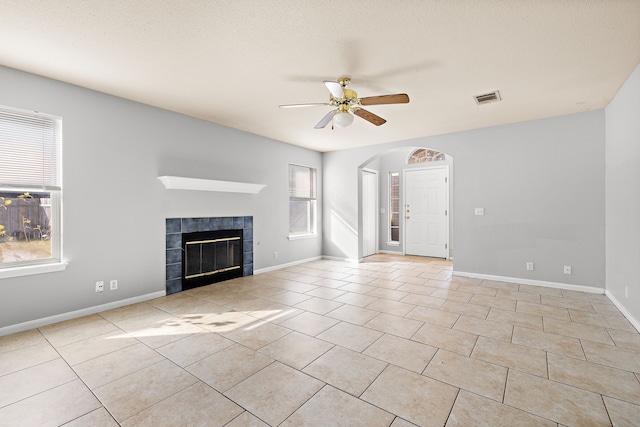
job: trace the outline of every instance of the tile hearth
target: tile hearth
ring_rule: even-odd
[[[451,262],[433,259],[376,255],[357,265],[323,260],[198,288],[141,303],[0,338],[0,426],[173,426],[177,425],[240,426],[445,426],[634,426],[640,419],[640,336],[606,296],[451,276]]]

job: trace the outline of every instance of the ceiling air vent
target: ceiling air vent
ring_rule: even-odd
[[[474,96],[475,101],[479,105],[481,105],[493,102],[500,101],[501,99],[499,92],[500,91],[495,91],[490,93]]]

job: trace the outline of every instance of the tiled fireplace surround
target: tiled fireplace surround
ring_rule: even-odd
[[[216,217],[194,218],[166,218],[166,289],[167,295],[182,291],[182,233],[187,233],[205,231],[214,231],[234,229],[243,229],[243,245],[244,249],[243,258],[244,265],[243,276],[253,275],[253,216],[241,216],[239,217]]]

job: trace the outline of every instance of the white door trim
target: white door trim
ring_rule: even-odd
[[[368,168],[362,168],[360,171],[361,198],[360,205],[362,209],[360,218],[361,224],[362,238],[360,239],[361,245],[361,259],[368,255],[364,254],[365,248],[365,235],[364,220],[366,207],[364,201],[365,195],[364,193],[363,176],[366,172],[374,175],[375,188],[374,195],[375,200],[374,205],[374,211],[369,213],[373,215],[375,231],[374,244],[374,254],[378,252],[379,248],[379,222],[378,218],[379,206],[379,173],[377,170]]]

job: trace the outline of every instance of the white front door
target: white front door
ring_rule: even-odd
[[[405,225],[405,254],[412,255],[447,258],[448,252],[448,167],[434,167],[434,168],[410,170],[405,170],[405,203],[404,207]]]
[[[366,257],[377,253],[377,208],[378,186],[378,178],[377,173],[370,171],[362,170],[362,212],[363,250],[362,256]]]

